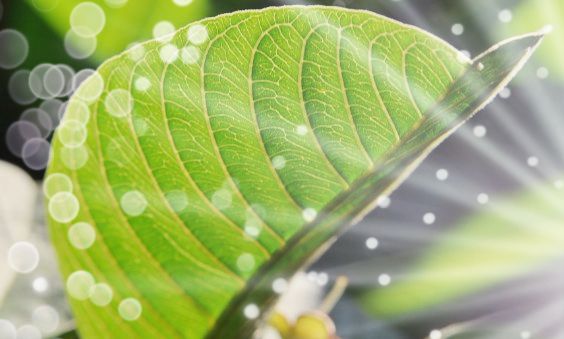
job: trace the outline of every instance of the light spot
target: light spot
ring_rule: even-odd
[[[425,224],[429,225],[433,224],[436,220],[436,218],[435,214],[429,212],[424,214],[422,219]]]
[[[149,128],[147,121],[143,118],[138,117],[134,117],[133,119],[133,123],[135,131],[135,133],[139,136],[144,136],[147,132]]]
[[[111,115],[116,117],[121,118],[128,116],[131,112],[133,105],[133,99],[129,91],[122,89],[115,89],[110,92],[106,97],[104,101],[105,108]]]
[[[282,156],[275,156],[272,160],[272,164],[275,169],[279,170],[284,168],[286,164],[286,161],[284,157]]]
[[[88,223],[84,222],[80,222],[71,226],[68,231],[67,235],[68,239],[72,246],[78,249],[82,250],[87,249],[92,246],[95,241],[96,237],[96,233],[94,228]]]
[[[92,37],[98,35],[104,28],[106,21],[105,13],[100,6],[92,2],[82,2],[74,7],[70,15],[70,25],[73,31],[77,34],[83,37]]]
[[[154,38],[159,40],[162,41],[170,41],[173,37],[172,33],[176,30],[174,26],[171,22],[167,21],[160,21],[155,24],[152,31],[153,35]]]
[[[307,208],[302,211],[302,215],[303,219],[307,222],[312,222],[317,216],[317,212],[315,209],[311,208]]]
[[[46,197],[49,198],[60,192],[72,192],[73,186],[71,179],[67,175],[59,173],[52,173],[54,174],[49,174],[46,178],[43,183],[43,192]]]
[[[539,160],[538,158],[534,156],[530,156],[527,160],[527,162],[528,166],[532,167],[536,167],[538,166],[540,161]]]
[[[485,137],[487,133],[487,128],[482,125],[478,125],[473,128],[473,133],[477,138],[481,138]]]
[[[87,149],[83,145],[78,147],[64,147],[60,149],[60,157],[65,167],[71,170],[77,170],[83,167],[87,163],[89,156]]]
[[[251,237],[255,238],[259,236],[260,234],[261,229],[260,228],[253,225],[245,225],[244,229],[246,234]]]
[[[387,286],[391,283],[391,279],[390,275],[386,274],[382,274],[378,276],[378,283],[382,286]]]
[[[506,87],[502,89],[499,94],[500,98],[504,99],[508,99],[511,95],[511,89],[507,87]]]
[[[120,201],[120,205],[123,211],[128,215],[134,217],[141,215],[145,210],[148,205],[148,203],[144,195],[140,191],[134,190],[126,193],[121,197]]]
[[[187,6],[191,4],[193,0],[173,0],[173,3],[178,6],[183,7]]]
[[[370,250],[374,250],[378,247],[379,243],[379,241],[374,237],[370,237],[366,239],[365,243],[366,247]]]
[[[115,8],[119,8],[124,6],[127,4],[128,0],[105,0],[105,1],[108,5],[109,6]]]
[[[436,173],[436,178],[440,181],[444,181],[448,179],[449,174],[448,170],[444,169],[438,169]]]
[[[74,99],[67,104],[66,114],[65,112],[65,118],[70,121],[70,120],[78,122],[84,126],[87,124],[90,118],[90,111],[88,107],[84,102]]]
[[[146,91],[151,87],[151,83],[148,78],[144,77],[138,77],[135,81],[135,89],[139,91],[145,92]]]
[[[160,59],[165,63],[172,63],[178,59],[179,54],[179,50],[175,45],[171,44],[166,44],[160,48],[159,53]]]
[[[302,136],[307,134],[308,133],[308,129],[307,126],[303,125],[298,125],[296,128],[296,132],[298,135],[302,135]]]
[[[44,63],[38,65],[34,67],[30,74],[28,83],[30,89],[35,96],[42,99],[48,99],[53,97],[49,94],[45,88],[44,83],[44,79],[45,75],[52,66],[53,65]]]
[[[48,209],[50,216],[56,221],[62,223],[67,223],[71,221],[78,215],[79,209],[79,203],[76,197],[72,193],[68,192],[58,192],[49,200]]]
[[[44,277],[38,277],[33,280],[32,285],[33,290],[38,293],[42,293],[46,292],[49,288],[49,284],[48,280]]]
[[[536,74],[539,79],[544,79],[548,78],[549,74],[549,70],[545,67],[541,67],[537,69]]]
[[[145,49],[143,45],[139,43],[135,43],[128,49],[127,53],[129,57],[132,61],[138,61],[145,56]]]
[[[442,337],[442,332],[439,330],[432,330],[430,333],[429,338],[432,339],[441,339]]]
[[[324,286],[329,282],[329,278],[328,274],[324,272],[320,272],[317,276],[316,281],[320,286]]]
[[[192,26],[188,29],[187,34],[188,40],[192,43],[196,45],[199,45],[207,41],[209,37],[207,28],[201,24],[197,24]]]
[[[36,247],[32,243],[21,241],[23,242],[17,242],[10,247],[8,251],[8,264],[13,271],[24,274],[29,273],[36,269],[38,265],[40,258],[39,253]]]
[[[477,197],[477,201],[478,203],[483,205],[488,203],[489,202],[489,198],[488,194],[484,193],[479,193]]]
[[[0,338],[7,339],[16,339],[16,329],[14,325],[9,321],[5,319],[0,319]]]
[[[25,105],[33,103],[36,99],[36,97],[29,87],[29,79],[31,72],[27,70],[20,69],[12,74],[9,80],[8,85],[8,91],[12,99],[17,103],[21,105]]]
[[[69,147],[77,147],[82,145],[85,141],[87,137],[87,133],[86,129],[82,123],[74,120],[65,119],[62,124],[58,127],[57,131],[57,135],[60,141],[64,146]]]
[[[457,36],[462,35],[464,32],[464,27],[463,25],[459,23],[456,23],[452,25],[451,30],[452,33]]]
[[[16,332],[16,337],[19,339],[41,339],[42,337],[40,330],[36,327],[32,325],[28,324],[27,324],[18,328]]]
[[[278,294],[281,294],[287,291],[288,287],[288,283],[285,279],[281,278],[278,278],[273,281],[272,286],[273,291]]]
[[[255,319],[259,317],[260,313],[260,311],[257,305],[253,304],[248,304],[250,305],[245,306],[244,311],[243,310],[244,316],[248,319]]]
[[[48,305],[41,305],[34,309],[32,313],[32,321],[35,326],[44,334],[52,334],[58,329],[59,325],[60,318],[59,314],[56,309]]]
[[[108,305],[112,301],[113,297],[113,291],[109,285],[104,283],[99,283],[92,286],[89,290],[89,298],[92,303],[98,306],[103,307]]]
[[[529,331],[522,331],[520,334],[521,338],[523,339],[527,339],[531,338],[531,332]]]
[[[377,200],[377,206],[384,209],[389,207],[391,203],[391,199],[387,196],[380,196]]]
[[[21,65],[26,59],[29,52],[29,45],[25,36],[19,31],[12,29],[5,29],[0,32],[0,68],[7,69],[12,69]]]
[[[554,187],[559,190],[564,188],[564,180],[556,180],[554,183]]]
[[[92,287],[95,283],[95,279],[89,272],[80,270],[81,271],[76,271],[69,275],[66,281],[66,288],[69,295],[74,298],[81,301],[89,299],[89,292]]]
[[[508,23],[512,21],[513,16],[511,11],[508,9],[502,9],[498,14],[498,20],[504,23]]]
[[[65,87],[65,77],[63,73],[59,68],[59,67],[55,65],[51,65],[45,74],[43,80],[45,89],[50,96],[55,97],[60,96]]]
[[[221,189],[217,191],[212,195],[212,204],[219,209],[222,210],[226,209],[230,207],[232,203],[232,193],[227,189]]]
[[[186,64],[194,64],[198,62],[201,56],[201,53],[198,47],[194,46],[189,46],[182,48],[181,55],[182,61]]]
[[[236,264],[240,271],[244,272],[248,272],[254,269],[255,265],[255,260],[253,255],[249,253],[244,253],[238,257]]]
[[[189,203],[187,194],[183,191],[177,190],[176,191],[172,191],[165,194],[165,196],[170,205],[175,212],[180,212],[186,209],[187,208]]]
[[[142,313],[142,305],[137,299],[133,298],[127,298],[120,302],[118,309],[119,314],[124,320],[129,321],[133,321],[138,320]]]
[[[21,152],[22,158],[26,166],[34,170],[40,170],[45,169],[49,160],[50,146],[46,140],[42,138],[34,138],[25,142]]]
[[[85,69],[78,72],[74,77],[72,86],[76,92],[75,97],[79,98],[83,101],[88,104],[94,103],[101,95],[104,89],[105,84],[104,80],[101,75],[97,72],[93,71],[89,69]]]

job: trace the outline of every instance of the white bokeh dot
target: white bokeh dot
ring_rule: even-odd
[[[62,223],[67,223],[73,220],[78,214],[80,208],[79,203],[77,199],[72,193],[68,192],[59,192],[53,195],[49,201],[48,206],[49,215],[56,221]]]
[[[187,6],[191,4],[193,0],[173,0],[173,3],[178,6],[183,7]]]
[[[391,276],[387,274],[380,274],[378,277],[378,283],[382,286],[388,286],[391,282]]]
[[[436,178],[440,181],[444,181],[448,179],[449,173],[447,169],[442,168],[438,170],[437,170],[436,174]]]
[[[432,330],[429,335],[429,339],[441,339],[442,337],[442,332],[439,330]]]
[[[118,313],[124,320],[129,321],[133,321],[138,320],[142,313],[142,305],[137,299],[133,298],[128,298],[121,301],[118,307]]]
[[[33,244],[29,242],[22,241],[14,243],[8,250],[8,264],[11,269],[18,273],[22,273],[24,274],[29,273],[36,269],[39,263],[40,258],[39,253],[37,249]]]
[[[34,291],[38,293],[42,293],[46,292],[49,288],[49,281],[44,277],[36,277],[32,282],[32,287]]]
[[[122,118],[128,116],[131,112],[133,105],[133,99],[131,95],[128,90],[122,89],[114,89],[107,95],[104,101],[105,108],[109,114],[115,117]]]
[[[478,125],[473,128],[473,133],[476,137],[481,138],[485,137],[487,133],[487,130],[485,126],[481,125]]]
[[[315,209],[311,208],[307,208],[302,211],[302,215],[303,219],[307,222],[312,222],[317,216],[317,212]]]
[[[280,156],[275,156],[272,160],[272,164],[275,169],[279,170],[284,168],[286,164],[286,159],[282,156],[278,155]]]
[[[287,291],[288,287],[288,283],[285,279],[281,278],[278,278],[273,281],[272,286],[273,291],[278,294],[281,294]]]
[[[79,222],[72,225],[69,229],[67,235],[69,241],[74,248],[82,250],[87,249],[91,247],[95,241],[96,237],[96,233],[94,227],[88,223],[84,222]]]
[[[19,31],[12,29],[5,29],[0,31],[0,68],[11,69],[18,67],[24,62],[28,55],[29,51],[29,45],[25,36]]]
[[[178,47],[173,44],[166,44],[160,48],[159,53],[160,58],[163,62],[168,64],[172,63],[178,59],[180,53]]]
[[[49,305],[40,305],[33,310],[32,315],[32,321],[33,325],[37,327],[43,334],[47,335],[52,334],[58,329],[59,325],[60,318],[59,314],[55,308]]]
[[[104,283],[99,283],[92,286],[89,291],[89,298],[92,303],[98,306],[103,307],[109,305],[113,298],[113,290],[108,284]]]
[[[243,272],[247,272],[252,271],[255,267],[255,259],[253,255],[249,253],[242,253],[238,258],[236,263],[239,270]]]
[[[244,314],[247,319],[256,319],[260,315],[260,311],[257,305],[253,304],[248,304],[250,305],[246,305],[243,311]]]
[[[135,217],[140,215],[144,212],[148,205],[148,203],[143,193],[137,190],[133,190],[125,193],[120,200],[120,205],[124,213],[130,216]]]
[[[196,45],[199,45],[207,41],[209,37],[207,28],[204,26],[200,24],[196,24],[188,28],[187,34],[188,40],[192,43]]]
[[[530,156],[527,160],[527,162],[528,166],[533,167],[537,167],[539,164],[539,158],[535,156]]]
[[[511,10],[507,9],[502,9],[498,14],[498,20],[504,23],[508,23],[512,21],[513,17]]]
[[[453,34],[458,36],[463,34],[464,32],[464,27],[463,25],[459,23],[452,24],[451,31]]]
[[[434,213],[428,212],[424,214],[422,219],[425,224],[430,225],[436,222],[436,217]]]
[[[69,295],[74,298],[78,300],[87,300],[90,294],[90,290],[95,283],[95,280],[91,273],[86,271],[80,270],[74,272],[70,274],[66,281],[66,288]]]
[[[489,201],[489,195],[485,193],[479,193],[477,197],[477,201],[478,203],[483,205],[488,203]]]
[[[375,250],[378,247],[379,243],[378,239],[374,237],[370,237],[366,239],[365,244],[367,248],[371,250]]]
[[[106,21],[105,13],[99,5],[93,2],[85,1],[86,2],[81,2],[74,7],[70,15],[70,26],[75,33],[83,37],[90,37],[98,35],[104,28]]]

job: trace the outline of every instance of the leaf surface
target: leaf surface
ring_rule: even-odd
[[[522,65],[542,37],[533,34],[497,47],[473,64],[448,44],[422,31],[368,12],[313,6],[238,12],[198,22],[178,31],[169,42],[153,41],[143,45],[143,56],[135,49],[109,60],[76,93],[55,138],[49,175],[64,175],[73,185],[49,200],[50,225],[81,334],[86,338],[140,336],[237,338],[249,337],[256,327],[251,304],[265,314],[275,297],[271,287],[273,279],[287,278],[324,251],[339,232],[373,208],[376,198],[391,191],[437,143],[491,99]],[[95,231],[95,240],[87,249],[77,250],[67,239],[67,232],[77,222],[89,223]],[[88,291],[95,282],[111,289],[112,299],[100,308]]]

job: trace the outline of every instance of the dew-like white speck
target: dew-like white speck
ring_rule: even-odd
[[[489,195],[485,193],[480,193],[479,195],[478,193],[477,199],[476,197],[478,203],[483,205],[488,203],[489,201]]]
[[[80,3],[74,7],[70,15],[70,25],[73,31],[83,37],[90,37],[98,35],[103,29],[106,22],[106,18],[104,10],[98,5],[92,2],[86,1]]]
[[[42,293],[46,292],[49,288],[49,281],[44,277],[38,277],[33,280],[32,285],[33,290],[38,293]]]
[[[136,90],[143,92],[147,91],[151,86],[151,83],[148,78],[144,77],[139,77],[135,80],[135,84],[134,85]]]
[[[100,96],[104,89],[105,84],[104,80],[100,74],[91,70],[87,69],[79,72],[73,77],[73,85],[74,90],[77,90],[75,97],[79,98],[87,103],[92,103],[97,100]]]
[[[193,0],[173,0],[173,3],[178,6],[183,7],[187,6],[191,4]]]
[[[498,20],[504,23],[508,23],[512,21],[513,17],[513,16],[512,12],[508,9],[502,9],[498,14]]]
[[[285,279],[281,278],[278,278],[273,281],[272,286],[273,291],[278,294],[281,294],[287,291],[288,287],[288,283]]]
[[[135,43],[128,49],[127,54],[132,61],[138,61],[145,56],[145,49],[143,45],[138,43]]]
[[[463,25],[459,23],[452,24],[451,31],[453,34],[458,36],[463,34],[464,32],[464,27]]]
[[[434,213],[429,212],[424,214],[422,219],[425,224],[429,225],[433,224],[436,220],[436,217]]]
[[[75,121],[85,126],[88,122],[90,118],[90,111],[87,105],[83,102],[79,100],[73,99],[67,104],[67,110],[65,115],[65,119]]]
[[[192,43],[196,45],[199,45],[205,42],[209,39],[209,36],[208,31],[206,27],[200,24],[197,24],[192,26],[188,29],[187,34],[188,40]]]
[[[275,156],[272,160],[272,164],[275,169],[279,170],[284,168],[286,164],[286,159],[282,156],[278,155],[280,156]]]
[[[43,334],[52,334],[58,329],[59,325],[60,318],[59,314],[56,309],[51,306],[47,305],[41,305],[33,310],[32,315],[32,321],[33,325],[37,327]]]
[[[104,101],[105,109],[113,116],[120,118],[124,117],[130,114],[133,106],[133,99],[131,95],[128,90],[122,89],[115,89],[110,92],[106,97]]]
[[[544,79],[548,78],[549,74],[549,70],[545,67],[541,67],[537,69],[536,74],[539,79]]]
[[[520,334],[521,338],[524,339],[530,339],[531,337],[531,332],[529,331],[522,331]]]
[[[253,255],[249,253],[242,253],[238,258],[236,264],[240,271],[244,272],[248,272],[254,269],[255,265],[255,259]]]
[[[59,155],[63,163],[68,169],[73,170],[77,170],[83,167],[87,162],[89,158],[89,154],[85,146],[83,145],[76,147],[62,147],[60,150]]]
[[[88,223],[84,222],[79,222],[72,225],[69,229],[67,235],[69,241],[74,248],[82,250],[90,248],[94,243],[96,239],[96,233],[94,227]]]
[[[173,37],[172,33],[176,30],[174,26],[171,22],[167,21],[160,21],[155,24],[152,31],[153,35],[154,38],[159,40],[162,41],[170,41]]]
[[[539,164],[539,158],[535,156],[530,156],[527,160],[527,162],[528,166],[533,167],[537,167]]]
[[[118,309],[119,314],[124,320],[129,321],[133,321],[137,320],[141,316],[143,308],[141,304],[137,299],[133,298],[127,298],[120,302]]]
[[[298,125],[296,128],[296,132],[298,135],[302,135],[302,136],[307,134],[308,133],[308,129],[307,126],[303,125]]]
[[[327,284],[329,281],[329,276],[328,274],[324,272],[320,272],[317,276],[316,281],[319,284],[317,285],[323,286],[327,285]]]
[[[487,128],[482,125],[478,125],[473,128],[473,133],[475,137],[481,138],[485,137],[487,133]]]
[[[366,247],[370,250],[374,250],[378,247],[379,243],[378,239],[374,237],[370,237],[366,239],[365,243]]]
[[[47,176],[43,183],[43,192],[46,197],[49,198],[60,192],[72,192],[73,186],[71,179],[67,175],[60,173],[54,173]]]
[[[0,30],[0,46],[2,47],[2,51],[0,51],[0,68],[7,69],[12,69],[17,67],[25,61],[29,52],[29,45],[25,36],[19,31],[11,29]]]
[[[387,274],[380,274],[378,277],[378,283],[382,286],[388,286],[391,282],[391,276]]]
[[[212,204],[219,209],[222,210],[226,209],[230,207],[232,203],[232,194],[230,190],[226,189],[221,189],[217,191],[212,195]]]
[[[312,222],[317,216],[317,212],[315,209],[311,208],[307,208],[302,211],[302,215],[303,219],[307,222]]]
[[[436,174],[436,178],[440,181],[444,181],[448,179],[449,174],[448,170],[442,168],[442,169],[437,170]]]
[[[172,63],[178,59],[179,53],[179,49],[173,44],[166,44],[160,48],[159,53],[160,59],[165,63]]]
[[[112,301],[113,297],[113,290],[108,284],[104,283],[99,283],[92,286],[89,290],[89,298],[92,303],[98,306],[103,307],[108,305]]]
[[[189,203],[188,197],[186,193],[186,192],[180,190],[177,190],[166,193],[165,196],[168,202],[172,208],[175,212],[180,212],[184,210],[188,207]]]
[[[248,304],[250,305],[245,306],[244,311],[243,310],[244,316],[248,319],[256,319],[260,315],[260,311],[257,305],[253,304]]]
[[[500,98],[504,99],[508,99],[511,95],[511,91],[510,88],[506,87],[502,89],[499,94]]]
[[[124,213],[130,216],[135,217],[140,215],[144,212],[148,205],[148,201],[146,199],[144,194],[137,190],[133,190],[125,193],[120,200],[120,205]]]
[[[188,46],[181,49],[181,58],[184,63],[188,65],[190,64],[194,64],[198,62],[201,56],[201,53],[199,48],[195,46]]]
[[[74,298],[78,300],[87,300],[89,297],[90,290],[95,283],[95,280],[92,274],[86,271],[80,270],[74,272],[70,274],[66,281],[66,288],[69,295]]]
[[[8,264],[11,269],[18,273],[24,274],[29,273],[36,269],[39,263],[40,258],[39,253],[37,249],[33,244],[29,242],[22,241],[14,243],[8,250]]]
[[[49,215],[56,221],[62,223],[67,223],[72,221],[78,214],[80,208],[79,203],[77,199],[72,193],[68,192],[59,192],[54,195],[49,201],[48,206]]]
[[[127,4],[128,0],[105,0],[105,1],[108,5],[109,6],[115,8],[119,8],[124,6]]]
[[[441,339],[442,337],[442,332],[439,330],[432,330],[429,335],[429,338],[432,339]]]
[[[391,203],[391,199],[387,196],[380,196],[377,200],[377,206],[384,209],[389,207]]]

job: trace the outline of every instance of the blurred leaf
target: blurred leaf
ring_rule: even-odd
[[[564,194],[552,186],[536,187],[507,198],[499,203],[491,202],[485,210],[463,220],[450,231],[439,238],[405,274],[402,279],[387,287],[374,289],[361,294],[360,299],[366,310],[374,315],[388,317],[428,311],[432,307],[455,300],[532,271],[554,260],[564,257],[564,229],[562,225],[564,218]]]
[[[122,51],[132,43],[144,41],[153,37],[153,29],[156,24],[162,21],[168,21],[177,28],[185,25],[195,20],[200,19],[210,14],[210,7],[209,0],[177,1],[190,4],[183,6],[177,6],[173,0],[96,0],[89,1],[72,0],[26,0],[63,38],[71,27],[71,14],[77,5],[95,4],[102,10],[105,21],[102,31],[96,36],[97,46],[94,56],[99,61],[114,55]],[[90,15],[78,15],[78,20],[83,22],[84,27],[88,27],[91,20],[97,20],[99,13],[95,10],[86,10]]]
[[[17,167],[6,162],[0,161],[0,268],[0,305],[1,305],[16,274],[14,270],[8,266],[8,250],[15,242],[27,240],[34,222],[37,193],[37,185],[24,171]]]
[[[48,199],[50,225],[81,335],[87,338],[147,336],[202,338],[249,338],[260,315],[265,313],[276,297],[271,285],[277,278],[288,278],[323,252],[344,228],[371,211],[378,197],[393,190],[433,148],[497,94],[523,65],[543,36],[534,34],[499,45],[472,63],[446,43],[418,29],[366,12],[324,7],[285,7],[256,11],[245,11],[205,20],[178,31],[166,41],[152,41],[109,60],[75,94],[56,133],[48,179],[56,176],[70,183]],[[77,222],[82,230],[75,241],[68,242],[67,233],[77,231]],[[102,300],[89,292],[94,284],[104,291]]]

